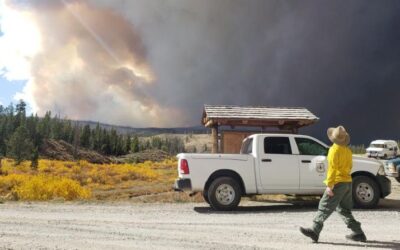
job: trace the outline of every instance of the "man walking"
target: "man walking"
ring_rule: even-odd
[[[322,231],[324,221],[330,216],[335,209],[343,219],[349,229],[351,229],[353,233],[346,236],[347,239],[364,242],[366,241],[366,237],[361,228],[361,224],[357,221],[356,221],[351,212],[353,204],[352,197],[352,180],[351,176],[352,162],[352,152],[347,146],[350,141],[350,137],[343,126],[339,126],[336,128],[329,128],[327,132],[328,137],[333,144],[329,151],[327,158],[328,162],[328,170],[326,179],[324,182],[326,185],[326,189],[319,203],[318,211],[313,221],[313,226],[310,228],[306,228],[300,227],[301,233],[310,238],[315,242],[318,242],[320,232]]]

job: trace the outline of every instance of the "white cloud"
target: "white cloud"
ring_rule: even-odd
[[[0,23],[2,35],[0,38],[0,75],[10,81],[17,80],[27,80],[31,77],[30,68],[32,59],[38,52],[40,48],[40,34],[38,28],[36,27],[31,15],[26,11],[11,9],[4,0],[0,2],[0,17],[1,15]]]

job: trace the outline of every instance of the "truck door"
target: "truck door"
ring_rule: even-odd
[[[259,141],[259,149],[260,153],[258,158],[259,164],[260,181],[262,189],[268,192],[274,189],[287,190],[299,190],[299,169],[297,155],[292,155],[292,148],[288,137],[280,136],[267,136]]]
[[[327,170],[327,157],[328,148],[313,140],[308,138],[295,137],[295,141],[299,152],[298,157],[298,161],[300,172],[300,189],[319,190],[323,189],[326,186],[323,182],[326,176]]]

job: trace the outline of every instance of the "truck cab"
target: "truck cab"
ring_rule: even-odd
[[[258,181],[258,190],[264,190],[269,193],[271,190],[280,189],[288,192],[301,190],[302,193],[307,193],[312,194],[319,193],[324,186],[323,181],[326,175],[327,167],[326,156],[329,148],[322,142],[307,136],[300,136],[276,134],[267,134],[265,135],[254,135],[247,138],[243,143],[244,147],[241,153],[251,154],[256,160],[255,164],[257,165],[256,170],[258,170],[256,174]],[[245,146],[252,144],[251,149],[248,147],[246,150]]]

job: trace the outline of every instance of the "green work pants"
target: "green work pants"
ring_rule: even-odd
[[[349,229],[350,229],[355,233],[363,233],[360,222],[356,221],[351,212],[353,206],[352,195],[352,183],[350,182],[346,183],[342,182],[335,185],[333,189],[334,197],[329,197],[325,191],[319,203],[318,211],[313,221],[313,225],[312,229],[318,236],[323,228],[324,221],[332,214],[335,209],[339,214]]]

